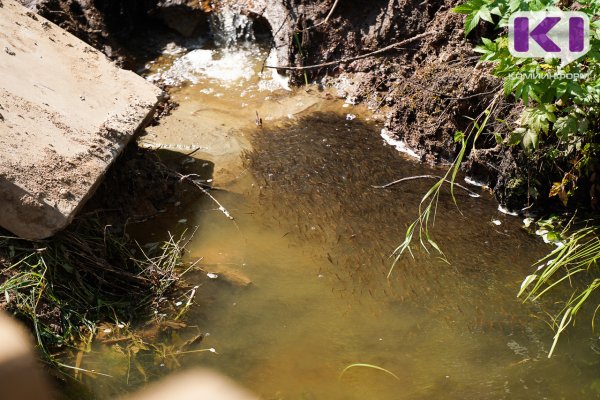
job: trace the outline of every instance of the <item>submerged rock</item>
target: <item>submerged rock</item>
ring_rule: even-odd
[[[216,277],[213,279],[219,279],[225,281],[233,286],[240,287],[246,287],[252,284],[252,281],[246,274],[232,266],[224,264],[216,264],[212,265],[207,265],[203,266],[203,270],[212,276]]]

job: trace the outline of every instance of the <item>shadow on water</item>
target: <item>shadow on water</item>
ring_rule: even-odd
[[[545,358],[550,335],[536,308],[516,300],[517,287],[532,262],[547,249],[520,229],[518,220],[499,213],[490,194],[475,199],[459,193],[457,207],[446,192],[439,205],[435,234],[450,264],[415,247],[415,258],[403,257],[389,281],[385,278],[391,264],[390,254],[402,239],[431,181],[417,181],[383,190],[371,187],[407,176],[441,172],[404,158],[392,148],[383,145],[375,126],[357,119],[350,121],[338,113],[312,113],[285,123],[268,125],[251,137],[253,150],[245,154],[245,165],[253,175],[246,182],[243,196],[221,193],[219,199],[235,211],[237,227],[213,213],[197,217],[205,228],[190,247],[194,255],[206,257],[206,264],[229,263],[250,276],[254,282],[251,288],[238,289],[208,279],[189,319],[209,331],[205,342],[219,351],[219,356],[190,360],[185,365],[209,365],[233,376],[267,399],[483,399],[553,397],[575,392],[596,395],[589,385],[591,377],[582,359]],[[367,362],[388,368],[400,376],[400,382],[370,371],[353,371],[339,380],[340,370],[354,362]],[[559,383],[552,376],[569,375]]]
[[[378,291],[399,301],[413,298],[421,304],[429,302],[435,308],[485,306],[474,304],[472,290],[482,290],[481,285],[507,277],[506,271],[516,278],[527,271],[530,262],[546,250],[518,229],[518,221],[496,212],[494,201],[488,193],[481,191],[482,198],[473,198],[457,188],[457,204],[453,203],[448,192],[440,198],[434,234],[451,265],[441,261],[437,254],[426,255],[418,245],[418,237],[412,250],[417,254],[416,261],[407,255],[399,261],[388,284],[386,276],[392,264],[391,252],[403,239],[408,226],[416,217],[419,202],[432,184],[432,180],[415,180],[383,189],[373,187],[404,177],[429,174],[440,175],[444,172],[401,157],[392,147],[383,146],[372,125],[359,120],[345,121],[335,114],[315,113],[283,126],[267,128],[253,139],[254,151],[247,154],[247,165],[253,172],[261,188],[260,212],[276,227],[286,230],[301,240],[319,244],[321,250],[313,255],[327,261],[340,279],[341,290],[374,296]],[[498,295],[504,292],[513,300],[515,291],[498,288]],[[500,227],[493,224],[492,219],[502,221]]]
[[[187,328],[162,341],[165,346],[202,332],[202,347],[217,350],[178,356],[176,367],[207,366],[225,372],[266,399],[477,399],[598,398],[595,387],[598,365],[591,354],[578,352],[546,359],[551,334],[535,306],[522,304],[515,298],[518,287],[530,264],[548,249],[522,230],[519,220],[499,213],[489,193],[475,199],[458,192],[458,208],[447,193],[441,196],[434,233],[450,264],[414,246],[415,258],[402,257],[389,281],[385,278],[393,260],[388,257],[403,238],[407,225],[415,219],[418,203],[432,182],[418,180],[384,189],[372,188],[402,177],[442,172],[403,157],[378,137],[379,127],[358,118],[350,121],[336,112],[311,112],[282,123],[269,122],[248,132],[253,149],[243,155],[247,171],[235,183],[236,192],[217,190],[211,193],[236,219],[232,222],[204,195],[136,228],[144,236],[166,229],[200,228],[187,248],[190,259],[202,258],[199,268],[185,275],[198,288],[186,320]],[[152,375],[142,375],[110,346],[97,346],[84,360],[83,367],[112,373],[114,378],[95,377],[87,383],[97,398],[110,398],[174,367],[140,360],[140,369]],[[391,370],[399,380],[373,370],[354,368],[339,378],[340,372],[351,363],[371,363]],[[251,286],[240,285],[225,278],[222,270],[252,279]],[[590,331],[582,330],[578,335],[588,337]],[[572,346],[564,342],[565,353]]]

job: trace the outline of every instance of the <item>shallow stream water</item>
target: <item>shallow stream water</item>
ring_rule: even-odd
[[[489,192],[473,187],[482,197],[473,198],[458,190],[458,208],[447,193],[442,193],[433,232],[446,258],[422,250],[415,239],[414,257],[402,257],[388,278],[394,248],[403,241],[406,229],[416,216],[419,201],[434,181],[415,180],[384,189],[372,188],[402,177],[444,173],[406,157],[379,137],[382,128],[365,109],[344,103],[316,87],[288,90],[280,77],[257,75],[267,54],[265,50],[250,44],[239,50],[199,49],[166,55],[146,66],[149,79],[163,79],[172,85],[171,95],[181,106],[142,139],[143,145],[188,153],[194,150],[195,163],[214,163],[213,194],[236,220],[230,220],[205,196],[131,229],[141,241],[163,240],[163,232],[199,229],[187,247],[189,260],[201,258],[198,270],[187,273],[186,279],[199,286],[186,319],[188,330],[205,334],[201,348],[216,350],[179,356],[181,367],[210,367],[232,377],[265,399],[566,399],[598,397],[598,356],[577,336],[590,337],[588,328],[563,339],[554,358],[546,358],[553,336],[538,307],[520,302],[515,294],[530,265],[549,249],[521,228],[521,220],[500,213]],[[141,384],[139,370],[167,371],[167,364],[132,366],[130,359],[114,357],[114,347],[98,344],[83,359],[81,367],[112,374],[84,379],[96,398],[111,398]],[[253,283],[243,288],[224,279],[223,270],[249,278]],[[398,377],[367,367],[344,368],[355,363],[371,364],[387,369]],[[257,114],[263,127],[256,126]]]

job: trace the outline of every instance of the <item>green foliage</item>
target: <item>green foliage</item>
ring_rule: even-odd
[[[579,176],[584,173],[589,160],[598,156],[598,135],[600,127],[600,20],[595,20],[600,13],[600,0],[578,0],[572,9],[584,12],[591,18],[590,37],[591,50],[584,56],[561,68],[559,59],[514,58],[510,53],[506,27],[511,14],[517,11],[530,11],[553,10],[564,4],[557,0],[470,0],[454,9],[456,13],[466,14],[465,25],[465,34],[470,35],[483,20],[495,37],[483,38],[475,51],[481,54],[480,62],[492,64],[494,75],[503,79],[504,96],[513,96],[517,102],[521,101],[525,107],[517,120],[508,122],[513,124],[503,143],[509,146],[522,145],[531,158],[544,159],[551,162],[571,165],[570,170],[562,170],[562,177],[553,183],[548,195],[558,197],[565,206],[569,198],[575,191]],[[551,356],[562,332],[573,323],[578,312],[600,285],[598,274],[598,260],[600,256],[599,227],[587,224],[584,228],[572,229],[570,225],[562,230],[556,229],[557,223],[556,219],[538,222],[538,232],[546,242],[557,244],[556,249],[535,264],[536,272],[526,277],[518,294],[528,300],[536,300],[555,287],[567,283],[572,284],[574,276],[585,275],[587,283],[574,287],[572,296],[565,302],[562,311],[553,318],[553,325],[556,333],[550,354]]]
[[[593,225],[572,230],[570,225],[561,230],[557,229],[558,220],[539,222],[537,233],[544,237],[545,241],[554,243],[557,247],[545,257],[541,259],[534,265],[536,272],[526,277],[521,285],[518,296],[523,296],[525,300],[537,300],[552,289],[562,285],[571,285],[572,293],[559,312],[553,318],[552,324],[555,331],[555,335],[548,357],[552,355],[560,336],[569,325],[574,325],[578,313],[590,297],[600,286],[600,279],[593,277],[598,275],[598,262],[600,258],[600,227]],[[582,281],[574,282],[579,275],[585,275],[592,278]]]
[[[454,8],[453,11],[457,13],[466,14],[465,27],[465,35],[468,35],[482,20],[502,27],[506,26],[509,18],[512,13],[519,11],[532,11],[543,10],[554,3],[549,0],[542,1],[538,0],[534,1],[512,0],[507,1],[505,0],[470,0]]]
[[[497,104],[498,97],[496,96],[488,106],[478,117],[474,119],[467,133],[459,131],[455,133],[454,139],[456,143],[460,143],[460,151],[448,170],[428,191],[423,197],[419,204],[418,217],[409,225],[405,234],[405,240],[393,251],[394,261],[388,273],[387,278],[389,279],[397,263],[404,253],[408,251],[412,255],[411,245],[416,231],[418,234],[421,247],[428,252],[430,247],[442,256],[443,261],[448,262],[445,257],[441,249],[434,239],[430,231],[430,227],[434,224],[440,195],[445,183],[449,183],[451,196],[456,205],[456,199],[454,193],[455,181],[461,164],[465,156],[468,145],[472,138],[473,147],[477,140],[483,132],[493,114]]]
[[[467,15],[465,23],[465,33],[468,34],[478,25],[481,20],[491,23],[493,23],[492,12],[497,13],[498,11],[489,7],[485,0],[473,0],[458,6],[452,11]]]
[[[173,289],[180,276],[174,269],[182,264],[183,241],[174,239],[142,249],[122,232],[113,232],[110,226],[103,227],[94,218],[75,220],[69,229],[48,240],[33,242],[0,234],[0,307],[11,313],[31,326],[44,361],[65,368],[74,368],[59,362],[55,356],[57,351],[65,356],[65,349],[79,351],[80,343],[89,343],[95,334],[98,323],[117,320],[130,322],[138,318],[154,319],[157,314],[160,299]]]
[[[548,140],[551,134],[559,141],[560,152],[555,155],[565,157],[576,156],[585,143],[589,143],[599,127],[589,123],[600,115],[600,21],[593,22],[591,29],[591,50],[583,57],[561,68],[558,59],[515,58],[509,53],[507,32],[505,28],[511,14],[516,11],[531,11],[555,9],[559,1],[493,0],[471,0],[455,8],[456,12],[466,14],[465,31],[467,35],[478,25],[472,22],[486,21],[496,28],[497,38],[481,38],[481,44],[474,49],[480,53],[482,62],[491,62],[494,66],[493,73],[504,80],[504,93],[522,101],[526,107],[513,132],[506,142],[510,145],[520,144],[527,149],[536,150],[541,142]],[[600,0],[580,0],[581,10],[593,19],[600,9]],[[492,22],[482,16],[493,16]]]

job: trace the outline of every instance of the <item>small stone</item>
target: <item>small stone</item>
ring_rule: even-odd
[[[249,286],[253,282],[250,278],[240,271],[230,266],[222,264],[216,264],[209,267],[211,272],[206,275],[213,279],[220,277],[224,281],[234,286],[239,287],[245,287]],[[212,274],[215,278],[210,277]]]

